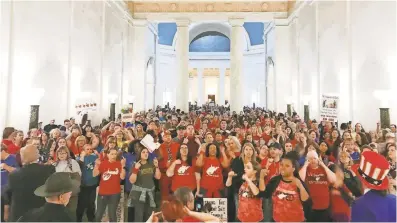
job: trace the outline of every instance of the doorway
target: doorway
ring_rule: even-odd
[[[213,102],[215,103],[215,95],[208,95],[208,100],[210,103]]]

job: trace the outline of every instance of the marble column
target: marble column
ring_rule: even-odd
[[[226,68],[219,68],[219,75],[218,92],[218,105],[223,106],[225,105],[225,82]]]
[[[178,74],[177,83],[178,93],[176,103],[176,108],[182,111],[188,112],[188,98],[189,94],[188,89],[188,82],[189,72],[188,68],[189,58],[189,26],[190,20],[177,20],[176,22],[177,26],[176,52],[177,70]]]
[[[144,97],[146,84],[145,81],[145,75],[147,60],[148,59],[147,54],[146,44],[148,39],[146,35],[148,31],[148,24],[147,20],[133,20],[132,37],[132,78],[134,86],[133,88],[132,95],[135,98],[134,103],[134,111],[138,112],[144,110],[145,104]]]
[[[230,19],[229,22],[232,26],[231,37],[231,43],[230,62],[231,66],[230,85],[230,107],[232,112],[234,111],[238,112],[242,111],[243,107],[243,85],[242,81],[243,81],[242,75],[243,69],[243,40],[244,42],[243,36],[244,26],[243,28],[244,20],[242,19]]]
[[[304,105],[304,121],[308,126],[310,119],[310,112],[309,105]]]
[[[389,108],[379,108],[380,110],[380,124],[382,129],[386,128],[390,128],[390,117]]]
[[[204,84],[203,75],[204,69],[200,68],[197,68],[197,76],[198,90],[197,94],[198,98],[197,104],[198,102],[198,106],[202,106],[204,103]]]
[[[30,115],[29,124],[29,129],[37,128],[38,127],[39,117],[39,107],[41,106],[37,105],[31,105]]]
[[[115,111],[115,106],[116,108],[115,104],[116,105],[115,103],[111,103],[110,106],[110,121],[115,121],[116,114]]]
[[[292,117],[290,116],[292,116],[292,111],[291,104],[287,104],[287,112],[288,116]]]

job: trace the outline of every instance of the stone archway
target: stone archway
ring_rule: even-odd
[[[231,30],[232,28],[230,24],[226,22],[220,23],[209,23],[206,22],[202,23],[196,23],[189,26],[189,44],[199,35],[205,32],[208,32],[213,31],[218,32],[224,35],[230,39],[231,37]],[[247,51],[251,48],[251,44],[248,33],[247,32],[244,27],[244,35],[245,39],[244,50]],[[176,44],[178,33],[177,35],[177,31],[174,36],[173,42],[172,46],[175,51],[176,48]]]

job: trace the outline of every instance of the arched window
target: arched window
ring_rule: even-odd
[[[214,31],[207,31],[209,32],[204,32],[195,37],[191,42],[189,48],[189,52],[230,52],[230,39],[222,33]]]

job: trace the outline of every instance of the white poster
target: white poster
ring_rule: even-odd
[[[212,210],[210,213],[212,215],[219,218],[222,222],[227,222],[227,198],[203,198],[204,203],[204,207],[207,203],[211,204]]]
[[[339,103],[339,96],[331,95],[322,95],[321,106],[321,110],[320,114],[321,118],[321,121],[325,121],[336,122],[338,121]]]
[[[123,121],[121,122],[132,122],[134,119],[134,114],[132,113],[128,113],[126,114],[122,114],[121,120]]]

